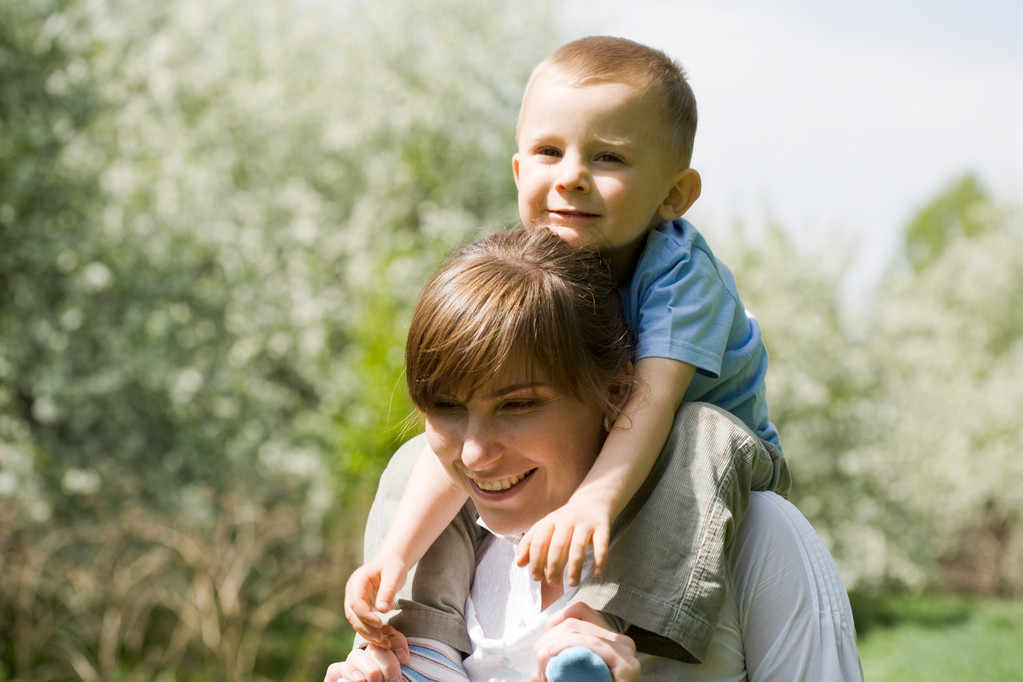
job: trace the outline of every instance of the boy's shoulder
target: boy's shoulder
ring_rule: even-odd
[[[691,222],[682,218],[678,218],[672,221],[665,221],[650,231],[641,256],[641,261],[651,259],[658,261],[668,259],[675,261],[688,258],[693,251],[701,251],[716,260],[709,246],[703,236]]]
[[[651,231],[669,236],[691,238],[700,234],[696,227],[688,220],[680,216],[674,220],[668,221],[664,221],[657,227]]]
[[[670,287],[675,288],[700,287],[705,295],[711,291],[737,299],[738,293],[734,278],[729,268],[717,258],[702,235],[692,223],[682,218],[666,221],[650,231],[646,243],[631,277],[629,288],[631,292],[639,294],[652,288]]]

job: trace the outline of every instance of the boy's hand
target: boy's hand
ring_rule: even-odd
[[[518,548],[517,563],[520,567],[529,564],[533,580],[545,579],[548,583],[561,584],[563,573],[568,587],[579,585],[588,546],[592,543],[594,550],[593,574],[598,576],[602,573],[608,550],[610,519],[602,507],[571,500],[562,507],[550,513],[535,524],[521,539]]]
[[[346,583],[345,598],[345,615],[357,633],[370,642],[381,647],[387,647],[386,627],[377,611],[383,613],[390,610],[397,592],[404,584],[408,572],[407,567],[400,559],[379,556],[371,562],[357,569]]]

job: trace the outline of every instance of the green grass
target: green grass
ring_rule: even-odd
[[[999,601],[941,595],[905,596],[870,598],[853,595],[851,599],[856,619],[859,649],[866,682],[954,681],[959,682],[1005,682],[1023,680],[1023,601]]]

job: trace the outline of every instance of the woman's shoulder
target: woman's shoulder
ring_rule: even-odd
[[[731,555],[732,584],[742,630],[749,680],[799,679],[862,680],[856,648],[853,616],[846,591],[835,563],[823,541],[803,514],[790,502],[772,492],[751,492],[749,507],[735,537]]]
[[[796,532],[803,533],[807,531],[816,534],[806,518],[793,503],[774,492],[768,491],[752,491],[750,495],[746,520],[750,521],[746,533],[750,534],[760,531],[767,531],[776,527],[779,522],[789,530],[781,532]]]
[[[734,542],[735,567],[740,569],[745,565],[770,563],[795,565],[804,562],[808,556],[823,553],[832,560],[823,542],[804,515],[788,500],[773,492],[757,491],[751,493],[746,514],[739,525]]]

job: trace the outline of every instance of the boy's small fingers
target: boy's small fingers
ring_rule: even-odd
[[[548,582],[553,584],[560,583],[565,569],[565,559],[562,553],[554,554],[552,551],[548,556],[546,571],[546,578]]]
[[[547,569],[548,581],[553,582],[560,582],[563,573],[569,561],[580,534],[579,528],[572,526],[557,528],[548,551]]]
[[[357,627],[353,629],[355,629],[356,633],[368,642],[375,644],[379,644],[379,638],[375,636],[372,630]]]
[[[372,612],[362,612],[346,609],[346,617],[354,630],[364,637],[366,637],[366,633],[372,631],[374,625]]]
[[[544,579],[546,574],[546,561],[544,556],[538,556],[534,558],[531,557],[530,568],[531,576],[533,580],[539,581]]]
[[[530,549],[531,545],[530,534],[527,532],[520,541],[517,546],[516,559],[516,564],[521,568],[530,562]]]
[[[369,615],[373,612],[373,599],[375,595],[371,594],[363,594],[346,596],[345,605],[346,612],[350,612],[362,617]]]
[[[356,620],[362,623],[367,627],[379,627],[383,625],[383,620],[367,603],[366,608],[355,609],[353,614]]]
[[[579,584],[585,560],[585,547],[580,551],[577,547],[573,546],[565,569],[567,582],[569,586],[573,587]]]
[[[548,582],[555,583],[560,582],[566,563],[566,555],[568,552],[568,548],[564,546],[551,546],[548,551],[545,572]]]
[[[368,626],[368,627],[364,625],[359,627],[354,628],[359,635],[363,637],[366,641],[371,642],[379,646],[386,646],[387,640],[380,627]]]
[[[529,563],[532,576],[534,580],[542,580],[545,575],[545,569],[547,561],[547,557],[548,547],[546,542],[536,542],[535,540],[530,544],[529,557]]]
[[[608,557],[609,533],[607,528],[601,527],[596,530],[593,536],[593,550],[594,554],[593,571],[596,576],[601,576]]]
[[[389,611],[393,603],[396,591],[393,587],[389,586],[383,588],[378,592],[375,604],[376,609],[381,612],[385,612]]]
[[[381,627],[372,629],[368,636],[364,634],[364,638],[368,641],[382,648],[391,648],[391,643],[387,628],[389,626],[382,625]]]

